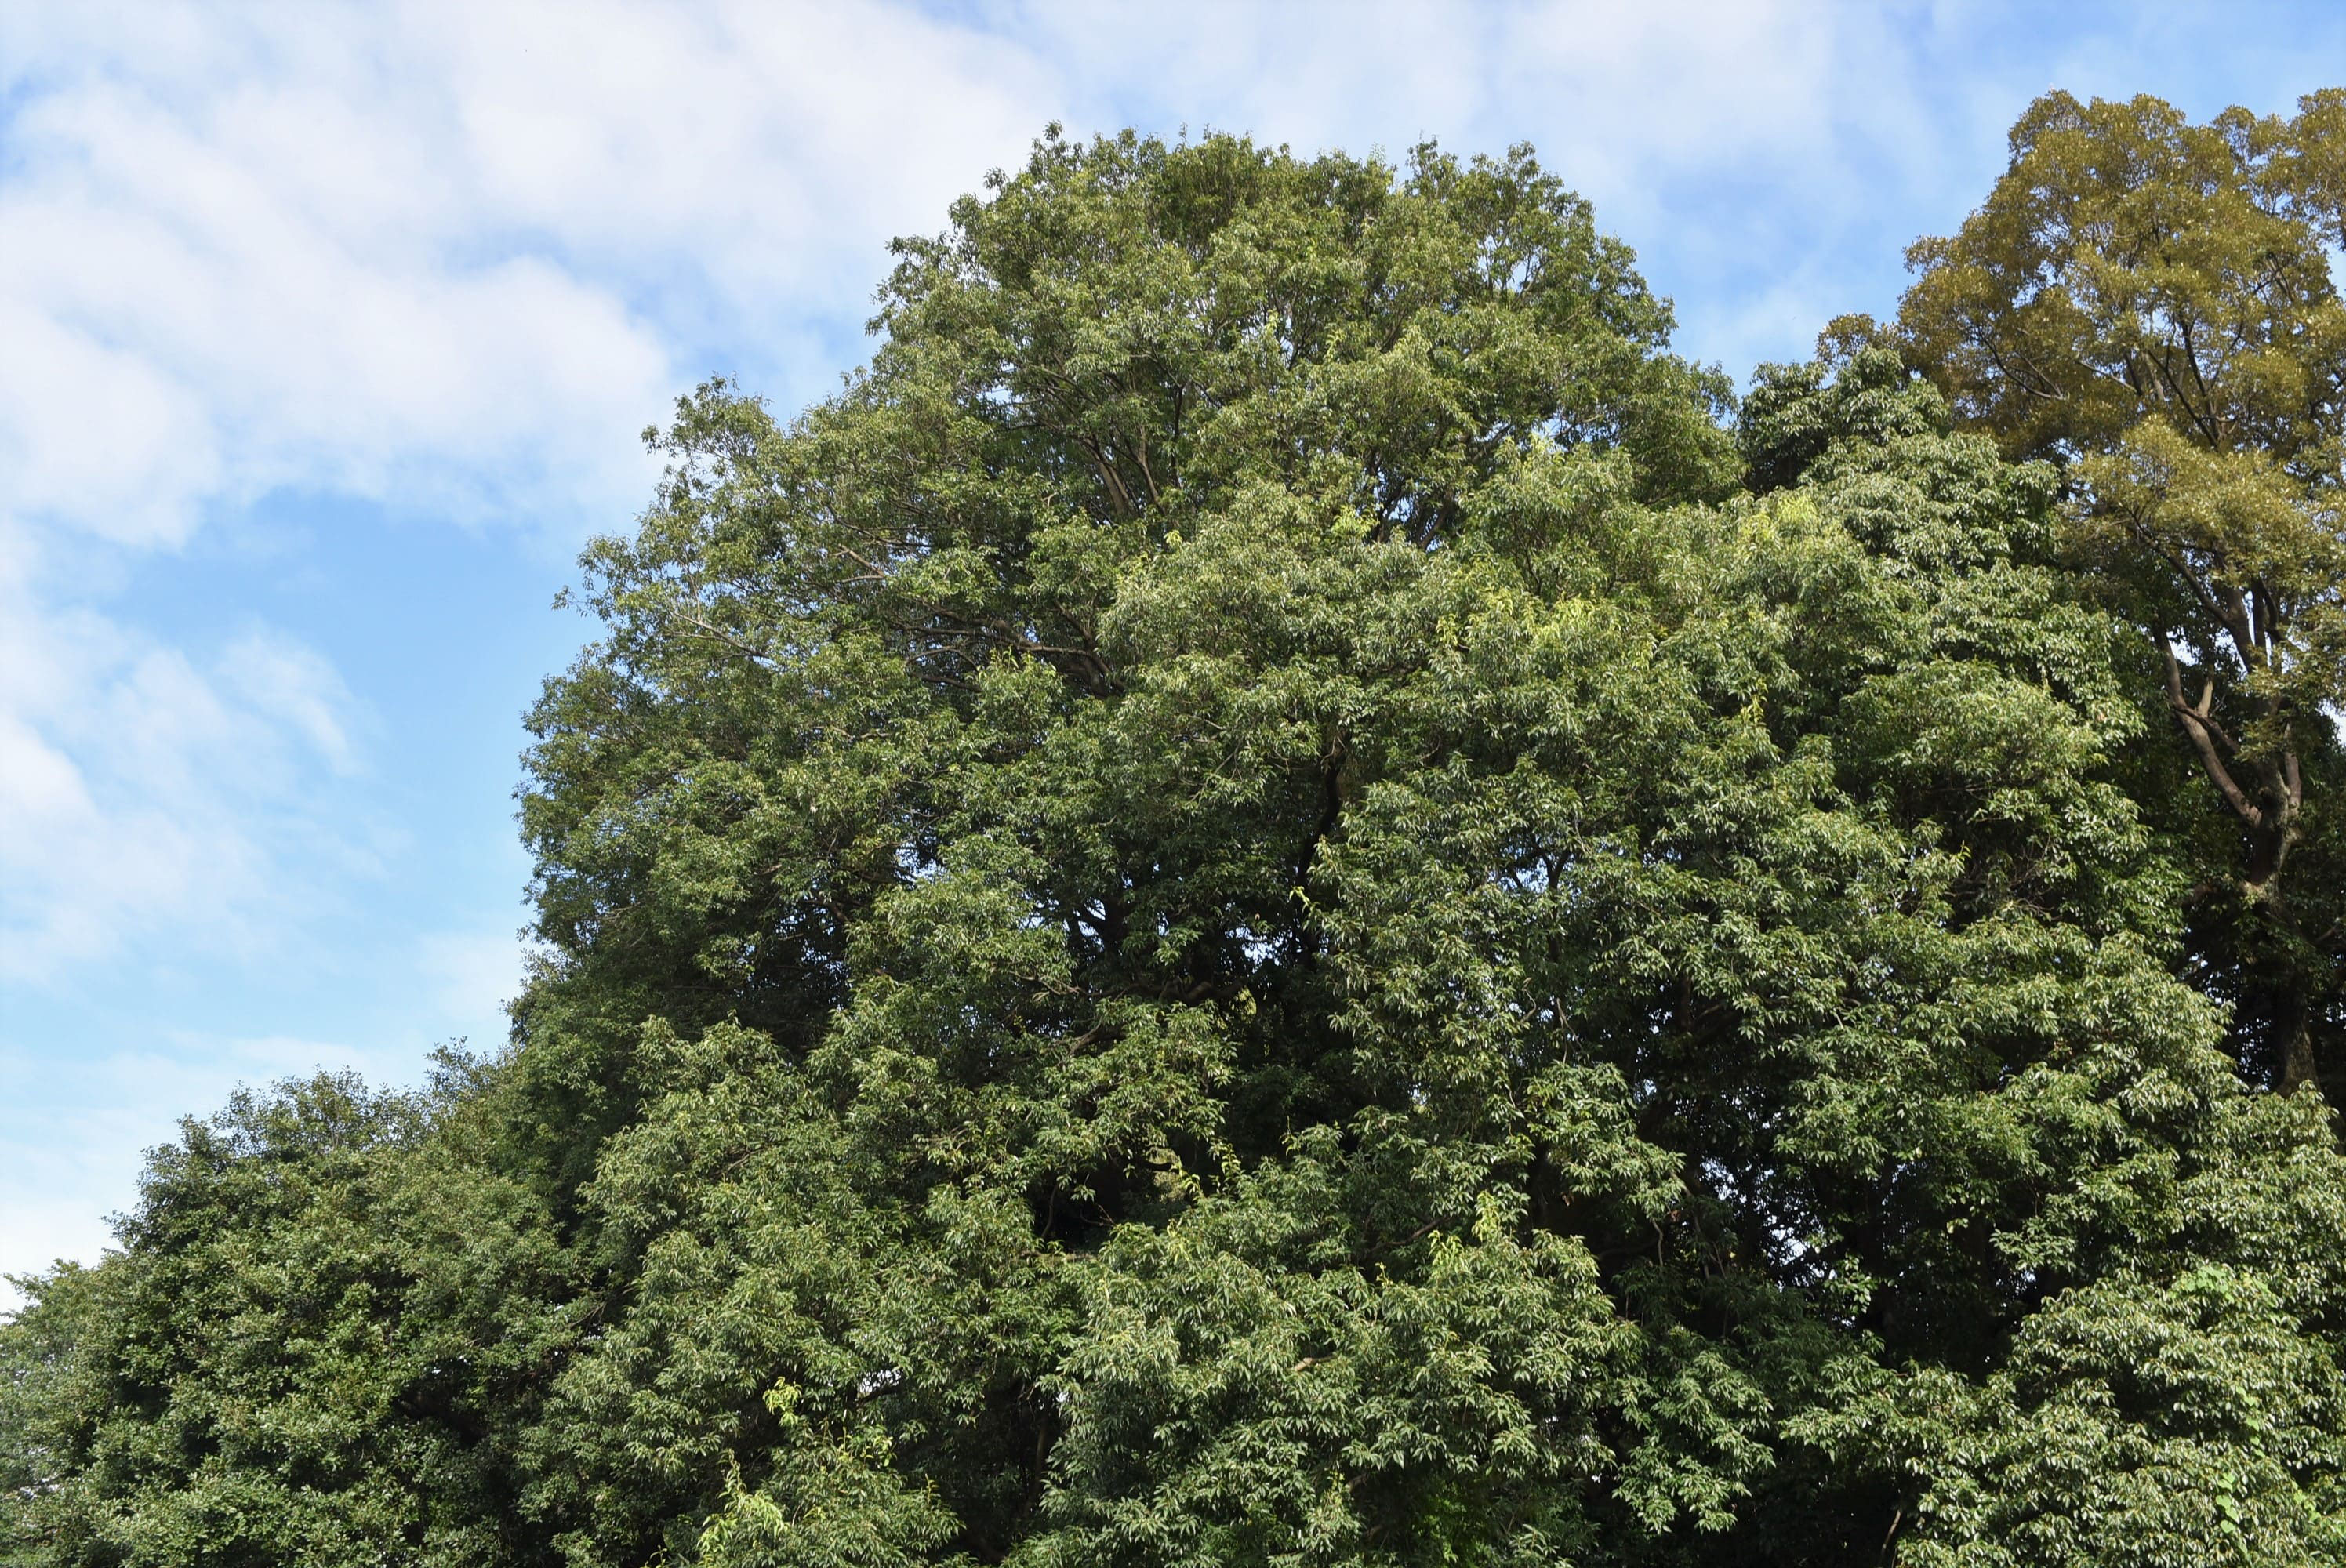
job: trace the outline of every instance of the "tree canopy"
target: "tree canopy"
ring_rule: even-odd
[[[2346,245],[2346,89],[2310,95],[2289,120],[2233,108],[2201,127],[2155,97],[2084,105],[2059,92],[2038,100],[2012,131],[2012,168],[1953,238],[1920,240],[1909,258],[1920,275],[1898,318],[1907,345],[1970,423],[1995,434],[2008,453],[2063,458],[2074,496],[2076,553],[2088,578],[2154,645],[2170,712],[2231,820],[2216,840],[2195,900],[2201,937],[2238,1012],[2245,1053],[2290,1087],[2346,1068],[2339,960],[2346,935],[2337,822],[2341,766],[2334,721],[2346,699],[2346,321],[2331,259]]]
[[[2186,647],[2244,758],[2280,754],[2224,704],[2270,699],[2304,778],[2331,764],[2310,695],[2215,667],[2216,645],[2147,613],[2152,569],[2120,553],[2106,462],[2160,408],[2046,437],[1927,326],[1954,263],[1930,249],[1900,330],[1844,325],[1810,364],[1760,367],[1748,394],[1669,352],[1670,308],[1533,156],[1301,158],[1238,138],[1052,136],[929,239],[899,242],[868,368],[788,423],[729,384],[703,386],[654,437],[671,466],[636,530],[589,549],[578,594],[600,631],[533,711],[522,816],[544,955],[494,1056],[453,1054],[412,1095],[329,1078],[241,1097],[155,1155],[116,1254],[26,1282],[34,1304],[0,1329],[0,1552],[23,1563],[962,1564],[2317,1564],[2346,1551],[2346,1167],[2319,1092],[2275,1092],[2239,1033],[2270,961],[2203,910],[2219,810],[2154,642]],[[2321,529],[2317,452],[2260,433],[2190,450],[2274,488],[2300,536]]]

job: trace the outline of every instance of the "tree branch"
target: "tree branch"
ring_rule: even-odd
[[[2253,828],[2262,828],[2265,814],[2250,801],[2233,777],[2218,751],[2218,738],[2221,732],[2212,717],[2213,683],[2211,678],[2203,691],[2202,706],[2194,706],[2184,698],[2179,665],[2168,639],[2159,639],[2166,660],[2169,702],[2198,751],[2206,771],[2238,815]]]
[[[665,612],[666,618],[681,622],[695,629],[682,635],[688,639],[715,641],[757,662],[778,666],[783,661],[770,651],[754,646],[714,626],[699,615],[675,606]]]

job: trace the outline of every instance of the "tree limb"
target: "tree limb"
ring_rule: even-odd
[[[2264,813],[2250,801],[2233,777],[2218,748],[2217,737],[2219,731],[2210,713],[2188,702],[2183,696],[2179,664],[2168,639],[2160,638],[2167,663],[2169,702],[2198,751],[2206,771],[2238,815],[2253,828],[2263,827]],[[2211,678],[2203,693],[2203,702],[2212,708],[2213,682]]]

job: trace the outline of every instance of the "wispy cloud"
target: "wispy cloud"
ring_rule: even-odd
[[[362,766],[352,727],[361,717],[338,675],[311,651],[257,630],[202,657],[177,647],[88,607],[45,603],[20,580],[0,582],[0,983],[72,983],[76,963],[107,956],[128,936],[164,930],[190,955],[220,962],[271,942],[264,924],[311,907],[303,878],[368,852],[364,821],[330,820],[320,783]]]
[[[479,1029],[501,1020],[504,1010],[520,990],[528,947],[515,929],[491,929],[429,932],[416,942],[415,964],[419,977],[429,989],[439,1014],[467,1029]],[[467,1034],[472,1049],[489,1050],[501,1044],[501,1039]]]

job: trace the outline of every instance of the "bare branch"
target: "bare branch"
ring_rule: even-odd
[[[695,629],[682,634],[687,639],[715,641],[755,661],[778,667],[782,662],[780,657],[770,651],[745,641],[709,622],[705,617],[679,607],[671,607],[666,613],[666,618],[682,623]]]
[[[2218,748],[2219,729],[2209,712],[2187,701],[2183,695],[2180,668],[2169,641],[2160,638],[2166,659],[2170,706],[2197,748],[2207,773],[2239,817],[2252,827],[2262,828],[2264,813],[2250,800],[2232,776]],[[2203,693],[2202,703],[2212,708],[2213,684],[2211,680]]]

